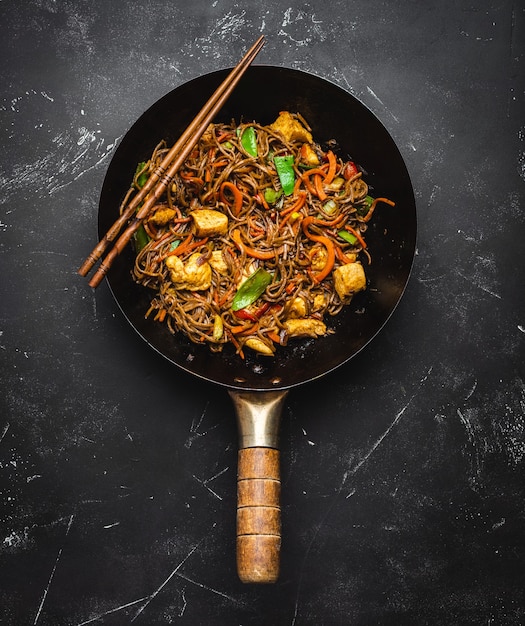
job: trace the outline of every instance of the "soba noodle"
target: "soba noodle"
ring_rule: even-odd
[[[242,357],[245,347],[270,356],[292,336],[318,337],[331,332],[325,322],[328,316],[337,315],[355,293],[366,288],[366,278],[361,260],[371,260],[363,237],[378,201],[394,204],[388,199],[371,197],[362,172],[352,161],[344,161],[331,149],[315,143],[306,122],[298,115],[282,112],[273,124],[265,126],[255,123],[214,124],[209,127],[135,237],[136,259],[133,271],[134,280],[153,291],[150,309],[145,313],[161,323],[166,323],[172,333],[183,332],[192,342],[208,344],[212,351],[220,351],[230,342]],[[156,148],[148,161],[139,165],[127,198],[143,185],[146,177],[156,169],[168,149],[163,141]]]

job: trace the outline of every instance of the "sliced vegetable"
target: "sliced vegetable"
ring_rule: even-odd
[[[217,342],[218,341],[222,338],[224,330],[223,320],[219,314],[215,314],[214,318],[213,333],[213,340]]]
[[[150,242],[150,238],[145,229],[142,223],[135,232],[134,235],[134,243],[135,251],[137,254]]]
[[[293,194],[295,183],[294,158],[293,155],[287,155],[283,156],[275,156],[274,161],[279,178],[285,195],[289,195]]]
[[[372,199],[369,195],[366,199],[371,198],[372,202],[369,206],[369,210],[368,211],[363,218],[365,222],[368,222],[371,218],[378,203],[381,202],[385,203],[393,207],[396,203],[386,198],[378,198]]]
[[[337,203],[332,199],[328,199],[323,206],[324,211],[328,216],[332,216],[337,210]]]
[[[374,198],[369,195],[368,195],[364,198],[364,202],[357,207],[357,213],[362,217],[366,216],[370,209],[374,201]]]
[[[345,241],[353,245],[358,241],[357,237],[348,231],[346,230],[341,230],[339,231],[338,232],[338,236]]]
[[[258,155],[257,139],[256,132],[254,127],[249,126],[244,129],[241,136],[241,143],[245,151],[253,157],[257,157]]]
[[[337,169],[337,160],[333,152],[330,149],[326,154],[327,160],[328,158],[329,168],[327,174],[324,181],[325,184],[328,185],[332,182],[335,176]]]
[[[357,166],[354,162],[350,161],[345,165],[343,172],[344,178],[347,180],[349,180],[355,176],[359,173],[359,170]]]
[[[236,216],[240,213],[242,206],[243,201],[243,197],[241,191],[237,188],[235,184],[229,181],[224,181],[221,185],[219,193],[221,201],[231,206],[233,214]],[[229,191],[233,197],[233,202],[230,202],[227,197],[225,191]]]
[[[264,191],[264,198],[268,204],[273,204],[278,200],[282,193],[282,191],[281,190],[277,191],[272,187],[267,187]]]
[[[245,281],[244,281],[237,291],[233,299],[231,308],[235,311],[243,309],[256,301],[264,292],[272,279],[272,274],[267,271],[263,268],[259,268]]]

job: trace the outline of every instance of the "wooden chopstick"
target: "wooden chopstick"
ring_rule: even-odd
[[[89,283],[93,288],[97,287],[107,273],[115,259],[122,251],[151,209],[160,197],[205,131],[209,124],[220,110],[264,44],[264,35],[261,35],[237,65],[216,90],[149,178],[143,188],[139,191],[86,259],[78,271],[79,275],[86,276],[104,253],[109,245],[117,236],[125,224],[136,214],[102,262]],[[135,214],[138,204],[148,195],[141,208]]]

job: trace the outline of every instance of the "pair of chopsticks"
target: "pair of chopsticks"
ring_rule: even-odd
[[[264,44],[264,35],[261,35],[213,94],[166,155],[161,163],[149,177],[147,182],[128,204],[114,223],[86,259],[77,272],[85,278],[105,252],[111,243],[116,239],[115,243],[101,263],[89,282],[90,287],[96,288],[108,272],[113,262],[125,247],[142,222],[147,216],[201,137],[210,123],[222,107]],[[119,232],[129,222],[127,226],[119,237]],[[143,200],[142,206],[137,210]]]

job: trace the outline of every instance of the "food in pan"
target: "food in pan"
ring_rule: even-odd
[[[269,357],[293,337],[319,337],[331,332],[327,323],[329,316],[337,315],[356,293],[366,288],[365,264],[371,262],[365,239],[367,226],[379,202],[395,204],[387,198],[372,198],[359,166],[338,156],[333,145],[322,146],[314,141],[310,128],[301,116],[284,111],[271,125],[253,123],[211,124],[134,237],[136,255],[133,276],[138,283],[153,290],[151,305],[145,315],[167,325],[172,333],[182,332],[194,342],[207,344],[214,351],[221,351],[229,342],[242,357],[246,347]],[[148,161],[139,164],[127,198],[141,188],[168,151],[163,141],[156,148]]]

